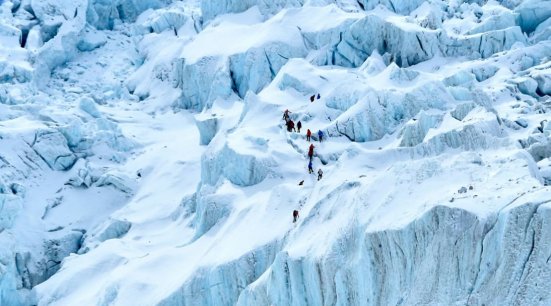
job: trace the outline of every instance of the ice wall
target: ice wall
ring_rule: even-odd
[[[273,304],[278,305],[354,305],[419,304],[430,305],[451,304],[459,302],[467,304],[495,304],[513,305],[528,302],[535,305],[545,305],[549,302],[547,282],[551,276],[550,271],[545,263],[548,258],[548,241],[551,228],[546,220],[551,210],[548,202],[534,202],[520,198],[507,206],[497,214],[483,219],[462,209],[437,206],[406,227],[394,230],[368,231],[353,229],[334,246],[333,251],[318,259],[292,256],[287,252],[279,252],[273,264],[263,277],[245,289],[239,298],[237,305]],[[434,258],[448,258],[449,260],[434,263]]]

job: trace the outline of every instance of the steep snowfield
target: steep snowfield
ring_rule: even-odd
[[[201,0],[100,1],[8,0],[0,1],[0,243],[0,305],[506,305],[551,305],[551,274],[551,99],[551,2],[532,0],[499,1]],[[313,170],[323,169],[323,179],[308,173],[306,129],[312,130]],[[291,120],[303,122],[301,133],[287,132],[282,114],[288,108]],[[300,210],[299,221],[292,223],[292,210]],[[319,142],[317,130],[323,131],[325,140]]]

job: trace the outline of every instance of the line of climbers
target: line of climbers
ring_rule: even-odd
[[[296,125],[296,130],[294,121],[289,118],[291,113],[287,108],[283,113],[283,117],[288,132],[296,132],[300,133],[302,126],[301,120]],[[308,155],[309,159],[308,168],[309,174],[314,174],[313,164],[314,148],[316,147],[311,143],[308,150]],[[297,221],[299,217],[299,211],[294,209],[293,214],[293,224]],[[319,143],[323,142],[324,133],[320,130],[317,131]],[[310,143],[312,133],[310,129],[307,129],[306,134],[306,140]],[[323,171],[320,167],[317,172],[318,176],[317,181],[321,180],[323,175]],[[320,95],[318,92],[317,96],[313,94],[310,98],[310,102],[314,102],[315,98],[320,99]],[[303,186],[304,180],[299,182],[299,186]]]
[[[311,97],[310,95],[310,102],[314,102],[315,98],[316,100],[316,95],[312,95]],[[320,96],[319,92],[317,95],[317,99],[319,100],[321,96]]]

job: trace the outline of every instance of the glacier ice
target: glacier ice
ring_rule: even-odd
[[[480,82],[484,81],[494,76],[495,76],[499,69],[499,68],[493,65],[485,65],[483,66],[479,66],[472,69],[473,74],[476,76],[476,81]]]
[[[548,40],[551,35],[551,18],[550,16],[547,20],[538,25],[534,32],[532,39],[537,42],[539,41]]]
[[[521,93],[533,96],[536,96],[536,91],[538,87],[538,82],[535,80],[529,77],[523,77],[514,81],[517,83],[518,88]]]
[[[132,179],[127,176],[123,174],[117,173],[106,173],[101,175],[95,183],[95,186],[100,187],[107,186],[111,186],[120,191],[124,193],[128,194],[132,193],[135,184]]]
[[[101,117],[101,114],[97,108],[96,105],[95,101],[91,98],[87,97],[84,97],[80,99],[79,105],[80,109],[84,111],[86,113],[95,118],[97,118]]]
[[[77,45],[78,50],[82,52],[91,51],[100,47],[107,43],[107,40],[103,33],[90,30],[91,29],[86,29],[82,35],[80,40]]]
[[[443,108],[445,104],[453,99],[447,92],[442,84],[429,82],[411,91],[404,94],[400,94],[392,92],[371,93],[355,104],[338,117],[335,121],[330,130],[330,135],[343,135],[352,140],[360,142],[376,140],[381,139],[385,134],[393,132],[397,125],[403,121],[408,120],[424,109],[434,108],[439,109]],[[436,91],[439,93],[436,97],[434,100]]]
[[[455,100],[460,101],[468,101],[472,100],[472,95],[468,88],[466,88],[462,86],[453,86],[447,88],[450,93],[454,98]]]
[[[443,82],[446,86],[463,86],[468,88],[470,84],[475,81],[475,75],[470,72],[466,71],[459,71],[459,72],[452,75],[444,79]]]
[[[37,132],[34,143],[33,142],[32,147],[41,158],[54,170],[67,170],[71,168],[77,159],[74,153],[68,147],[66,138],[60,133],[56,131],[48,131],[46,130]]]
[[[160,8],[170,0],[150,0],[146,1],[126,0],[109,1],[101,0],[89,0],[88,8],[86,12],[86,21],[98,29],[113,29],[114,26],[117,20],[128,22],[135,21],[140,14],[148,9]]]
[[[341,255],[335,248],[328,260],[316,260],[309,257],[294,257],[284,252],[279,253],[268,273],[246,289],[239,299],[238,305],[270,304],[321,305],[323,301],[334,305],[393,304],[419,304],[434,305],[459,301],[466,303],[480,303],[484,301],[522,301],[526,299],[536,303],[547,302],[548,297],[540,286],[519,285],[538,273],[546,273],[541,263],[546,261],[544,238],[549,233],[536,231],[549,213],[549,203],[525,201],[526,205],[515,205],[484,221],[462,209],[437,206],[407,227],[389,231],[363,233],[353,232],[342,238],[340,247],[356,255],[354,260]],[[435,267],[431,258],[441,258],[445,254],[458,254],[450,260]],[[435,279],[427,282],[426,275],[438,275]],[[495,290],[503,292],[499,297],[491,293]],[[413,270],[413,274],[399,272]],[[448,273],[436,273],[437,269]],[[275,284],[289,284],[282,287]]]
[[[400,66],[409,66],[431,58],[439,53],[438,44],[439,31],[429,30],[421,28],[406,29],[402,28],[400,24],[387,21],[375,14],[370,14],[354,23],[350,27],[344,34],[341,41],[338,45],[335,53],[336,59],[336,64],[355,67],[360,66],[371,53],[376,50],[381,54],[388,52],[392,55],[395,62]]]
[[[22,200],[19,196],[10,194],[0,193],[0,231],[7,229],[12,227],[15,219],[21,211],[22,207]]]
[[[288,7],[294,7],[301,6],[304,2],[304,0],[276,0],[272,1],[266,0],[247,0],[243,1],[235,0],[217,0],[213,1],[205,0],[201,0],[201,7],[203,18],[207,21],[212,19],[221,14],[236,13],[245,11],[254,6],[258,6],[259,10],[265,15],[276,13],[283,8]]]
[[[534,78],[537,82],[538,85],[537,88],[541,94],[546,95],[550,95],[551,93],[551,68],[548,68],[541,70],[533,74]]]
[[[224,144],[218,150],[210,149],[214,152],[208,152],[202,157],[201,164],[201,175],[203,183],[212,185],[216,185],[221,177],[228,179],[231,182],[239,186],[249,186],[257,184],[266,178],[272,171],[270,169],[275,163],[269,158],[256,156],[250,153],[241,152],[236,148],[232,148],[229,144]]]
[[[203,118],[197,119],[197,126],[199,130],[200,134],[200,144],[203,145],[208,145],[214,137],[218,131],[218,118],[215,117],[217,116],[213,116],[209,118]]]
[[[551,4],[547,1],[528,0],[522,2],[515,10],[520,16],[519,23],[523,30],[527,32],[531,32],[535,30],[540,23],[551,17]]]
[[[384,61],[380,54],[375,50],[372,53],[366,60],[359,68],[359,70],[368,74],[369,75],[375,75],[381,72],[386,69],[387,66],[386,66]]]
[[[185,59],[176,60],[174,67],[175,80],[177,81],[177,85],[182,91],[182,95],[178,103],[179,107],[200,111],[204,108],[210,106],[216,98],[229,99],[233,94],[229,63],[221,58],[213,57],[206,57],[193,64],[189,65],[185,64]]]
[[[77,248],[79,255],[87,252],[91,249],[97,247],[98,244],[107,240],[119,238],[126,234],[131,229],[132,223],[125,220],[121,220],[113,219],[109,220],[98,229],[94,229],[91,233],[89,232],[83,235],[81,241],[82,245]]]
[[[471,111],[476,108],[476,104],[472,102],[468,102],[464,103],[458,104],[454,110],[450,112],[450,115],[454,118],[460,121],[462,121],[469,113]]]
[[[264,46],[260,49],[252,49],[244,54],[238,54],[230,57],[230,66],[232,82],[234,83],[240,96],[244,97],[249,90],[255,93],[257,93],[267,85],[268,85],[289,58],[298,57],[302,57],[306,54],[304,49],[281,43],[274,43]]]
[[[81,33],[85,26],[86,20],[86,15],[87,1],[81,0],[75,2],[69,1],[31,1],[31,8],[37,18],[44,21],[44,25],[41,26],[41,35],[45,45],[39,49],[36,58],[36,67],[34,79],[39,86],[45,86],[44,81],[48,79],[51,70],[58,66],[63,64],[74,57],[78,51],[77,48]]]
[[[537,138],[539,138],[540,139],[534,141],[534,143],[529,146],[528,151],[532,156],[536,162],[543,160],[547,158],[551,157],[551,140],[547,137],[542,136]]]
[[[79,231],[72,231],[65,235],[45,241],[44,246],[44,258],[35,265],[36,270],[30,267],[30,263],[27,267],[31,277],[31,286],[35,286],[40,283],[46,280],[61,268],[61,263],[65,257],[69,256],[71,253],[75,253],[80,247],[83,234]]]
[[[177,106],[189,109],[200,111],[205,107],[209,108],[217,98],[228,99],[234,95],[234,90],[243,99],[248,91],[257,93],[272,81],[283,65],[291,58],[305,56],[305,50],[282,42],[272,42],[257,48],[251,48],[247,52],[234,54],[227,57],[222,56],[212,57],[204,57],[195,62],[188,64],[185,58],[179,59],[174,64],[174,73],[176,84],[183,91]]]
[[[484,19],[475,27],[468,31],[468,34],[476,34],[483,33],[496,30],[500,30],[516,26],[517,22],[518,15],[511,11],[506,9],[500,10],[494,8],[494,10],[489,10],[490,16]]]
[[[437,127],[442,120],[442,114],[430,114],[426,112],[421,112],[418,117],[414,122],[408,122],[404,127],[402,133],[402,139],[399,146],[414,146],[418,144],[422,143],[429,129]]]
[[[408,14],[415,10],[422,5],[424,1],[417,0],[411,1],[402,1],[380,0],[371,1],[367,0],[360,0],[361,5],[364,10],[370,10],[374,9],[379,5],[383,5],[388,9],[396,13],[401,14]]]
[[[154,11],[151,15],[147,16],[147,18],[144,22],[139,25],[140,30],[146,33],[151,32],[160,33],[166,30],[170,30],[180,32],[180,28],[191,22],[195,26],[196,21],[194,20],[200,18],[199,16],[195,16],[192,12],[191,14],[187,12],[185,7],[174,6],[176,7],[165,8]]]

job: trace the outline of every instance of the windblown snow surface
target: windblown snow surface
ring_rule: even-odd
[[[551,305],[551,51],[551,0],[183,0],[0,0],[0,305],[166,305]],[[312,130],[315,149],[313,166],[325,172],[321,180],[308,172],[306,129]],[[285,131],[283,110],[304,125],[300,133]],[[292,210],[300,210],[299,221],[292,223]],[[320,143],[316,131],[323,131],[327,139]],[[310,103],[310,96],[319,93],[321,98]]]

